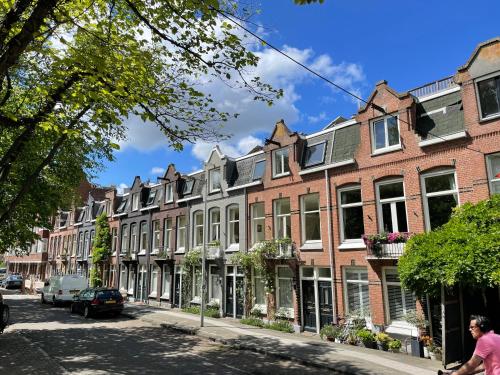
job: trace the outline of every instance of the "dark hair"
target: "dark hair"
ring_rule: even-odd
[[[479,328],[481,332],[486,333],[490,331],[491,329],[491,322],[489,318],[485,316],[477,315],[471,315],[469,320],[475,320],[476,324]]]

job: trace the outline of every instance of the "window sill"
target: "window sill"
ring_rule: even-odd
[[[140,256],[146,255],[146,251],[145,250],[141,250],[141,251],[136,254],[138,255],[142,255]]]
[[[300,248],[301,252],[303,250],[323,250],[323,246],[321,241],[317,241],[319,242],[307,242],[303,244]]]
[[[485,117],[481,117],[479,121],[481,123],[490,121],[496,119],[500,118],[500,113],[499,113]]]
[[[376,156],[393,152],[402,150],[402,146],[400,145],[396,145],[398,146],[393,146],[386,148],[375,150],[372,152],[371,156]]]
[[[240,250],[239,244],[231,244],[226,250],[225,248],[225,252],[236,252]]]
[[[467,133],[464,131],[456,133],[442,136],[441,136],[437,138],[427,139],[429,140],[423,140],[419,142],[419,146],[422,147],[442,143],[448,141],[450,141],[467,137]]]
[[[288,172],[286,173],[274,175],[272,177],[273,179],[277,179],[291,175],[290,174],[290,172]]]
[[[174,254],[185,254],[185,248],[181,248],[174,252]]]
[[[364,242],[345,242],[338,246],[339,251],[340,250],[344,250],[359,249],[366,249],[366,244],[365,246]]]
[[[157,297],[157,293],[152,293],[147,297],[152,298],[156,298]]]

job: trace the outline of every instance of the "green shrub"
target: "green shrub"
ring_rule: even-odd
[[[294,331],[293,327],[289,321],[283,320],[278,320],[272,322],[268,324],[266,328],[279,331],[290,333],[294,333]]]
[[[391,337],[388,334],[381,332],[375,335],[375,337],[376,341],[381,343],[386,344],[390,341],[391,341]]]
[[[389,350],[396,352],[397,352],[401,349],[402,345],[401,341],[397,339],[392,339],[394,340],[389,341],[388,346]]]
[[[366,329],[361,329],[356,332],[356,335],[363,344],[367,345],[372,344],[375,340],[375,336],[370,330]]]
[[[214,309],[215,308],[208,307],[208,308],[204,310],[204,316],[212,318],[220,318],[220,314],[218,310]],[[200,315],[200,307],[195,305],[183,308],[182,309],[183,312],[199,315]]]
[[[259,327],[263,328],[265,325],[265,324],[261,319],[253,317],[248,317],[250,318],[244,318],[239,321],[243,324]]]
[[[341,331],[340,327],[336,326],[329,324],[331,325],[326,325],[322,327],[320,331],[320,336],[322,340],[325,336],[328,339],[333,339],[338,338],[341,332]]]

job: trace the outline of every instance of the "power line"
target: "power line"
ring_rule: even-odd
[[[357,95],[332,81],[326,77],[315,71],[278,48],[249,29],[233,19],[230,15],[223,11],[215,8],[211,5],[206,5],[212,10],[251,35],[265,45],[301,67],[317,77],[333,86],[356,99],[362,102],[385,115],[389,115],[385,110],[385,109],[379,106],[374,103],[370,103]],[[483,155],[486,153],[466,145],[465,148]],[[442,136],[428,132],[433,137],[446,141],[448,140]],[[399,117],[398,118],[399,121],[411,126],[413,125]]]

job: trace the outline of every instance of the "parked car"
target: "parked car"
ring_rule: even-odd
[[[59,276],[51,276],[44,284],[41,295],[41,303],[43,304],[49,302],[54,304],[54,306],[66,303],[70,303],[73,301],[73,297],[88,287],[88,279],[79,275],[63,275]]]
[[[4,282],[4,287],[7,289],[21,289],[23,281],[23,279],[21,275],[12,274],[12,275],[7,276],[7,277]]]
[[[7,269],[5,268],[0,268],[0,286],[3,286],[3,281],[6,279],[7,275]]]
[[[101,314],[111,314],[117,316],[123,311],[124,304],[124,300],[118,289],[104,288],[89,288],[84,290],[74,297],[73,301],[70,308],[71,313],[81,313],[86,318],[87,318]]]
[[[4,329],[5,329],[9,322],[10,314],[9,306],[4,303],[3,297],[1,293],[0,294],[0,333],[2,333]]]

